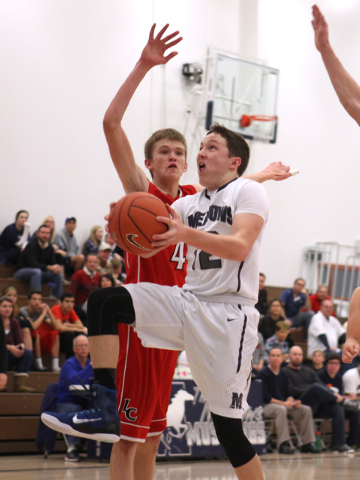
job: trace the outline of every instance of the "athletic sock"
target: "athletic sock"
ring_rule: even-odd
[[[94,375],[94,383],[97,384],[104,386],[109,389],[116,390],[116,369],[112,368],[95,368],[93,369]]]
[[[35,357],[35,362],[36,366],[38,369],[43,370],[45,368],[42,362],[42,358],[41,357],[37,357],[36,359]]]
[[[59,358],[57,357],[53,357],[52,360],[52,370],[56,372],[59,371],[60,371],[59,362]]]

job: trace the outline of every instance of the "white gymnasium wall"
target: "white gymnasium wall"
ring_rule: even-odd
[[[301,249],[317,240],[331,240],[352,245],[360,235],[356,214],[359,201],[357,154],[360,140],[358,126],[344,113],[335,96],[318,53],[314,48],[310,14],[311,1],[305,0],[182,0],[160,0],[127,2],[120,0],[0,0],[0,90],[1,106],[0,131],[1,185],[0,229],[12,222],[16,211],[23,208],[30,210],[30,221],[34,230],[46,215],[53,214],[60,229],[66,216],[73,215],[78,218],[77,234],[80,244],[85,240],[92,225],[102,223],[109,203],[123,195],[123,191],[110,160],[102,129],[102,118],[109,103],[137,59],[154,20],[159,26],[169,21],[171,28],[180,30],[185,39],[178,47],[179,55],[167,65],[151,72],[140,87],[126,115],[124,123],[138,162],[143,163],[143,144],[153,130],[166,126],[184,130],[191,88],[181,74],[182,63],[204,62],[207,45],[211,45],[250,58],[265,59],[268,65],[280,69],[279,113],[280,121],[277,145],[253,145],[251,172],[260,169],[272,161],[281,160],[301,170],[301,174],[283,183],[265,184],[271,203],[271,213],[264,239],[260,268],[267,273],[269,285],[287,285],[299,274]],[[331,40],[338,54],[355,77],[360,80],[358,56],[360,5],[345,8],[349,0],[320,2],[330,23]],[[191,163],[187,181],[196,181],[195,164]],[[190,144],[192,139],[190,122],[186,135]]]

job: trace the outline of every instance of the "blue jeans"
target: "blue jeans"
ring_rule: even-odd
[[[81,411],[84,409],[81,405],[69,402],[64,402],[62,403],[57,403],[57,411],[60,413],[71,413]],[[68,448],[73,447],[80,441],[79,437],[69,435],[65,435],[68,443]]]
[[[27,373],[30,369],[32,362],[33,357],[33,353],[30,349],[25,349],[23,354],[21,357],[17,357],[13,355],[9,350],[8,353],[8,368],[10,369],[16,366],[17,368],[17,373]]]
[[[57,298],[60,298],[62,291],[62,274],[55,274],[49,270],[43,271],[37,268],[23,268],[16,271],[14,275],[16,279],[22,280],[30,282],[30,291],[42,289],[42,284],[47,282],[52,284],[52,295]]]

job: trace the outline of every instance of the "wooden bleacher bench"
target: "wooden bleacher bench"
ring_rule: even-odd
[[[59,373],[45,372],[30,372],[26,385],[35,389],[35,393],[27,393],[13,392],[14,372],[8,372],[7,392],[0,392],[0,455],[5,455],[13,453],[34,453],[38,452],[35,442],[38,427],[40,419],[39,416],[40,408],[47,385],[53,382],[58,382],[59,378]],[[54,452],[62,452],[66,451],[66,447],[62,437],[59,433],[55,445]]]

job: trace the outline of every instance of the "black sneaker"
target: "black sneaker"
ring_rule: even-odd
[[[291,447],[291,446],[288,441],[285,441],[279,446],[278,453],[285,454],[293,454],[295,453],[295,449]]]
[[[101,385],[94,384],[93,388],[94,402],[92,408],[74,413],[63,413],[45,412],[41,415],[41,419],[48,427],[61,433],[104,442],[114,443],[120,441],[120,418],[118,413],[117,404],[116,390],[111,390]]]
[[[76,449],[74,449],[69,452],[68,451],[65,457],[65,461],[70,462],[79,462],[81,461],[81,457],[80,456],[77,452]]]
[[[344,444],[342,445],[333,446],[331,449],[333,452],[346,453],[353,453],[354,451],[355,450],[346,444]]]
[[[303,453],[311,453],[316,454],[321,453],[322,450],[317,448],[316,447],[314,443],[311,443],[303,445],[300,448],[300,452]]]

